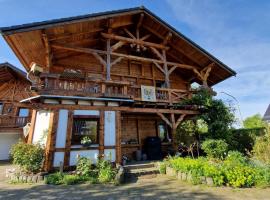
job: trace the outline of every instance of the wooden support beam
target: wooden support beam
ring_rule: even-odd
[[[126,44],[126,42],[122,41],[120,41],[118,42],[112,46],[111,45],[111,50],[112,52],[116,50]]]
[[[37,110],[34,109],[32,112],[31,123],[30,121],[31,125],[28,136],[27,143],[31,144],[33,140],[34,131],[35,127],[36,120]]]
[[[170,32],[168,32],[162,44],[165,45],[167,45],[169,40],[171,39],[172,35],[172,33]]]
[[[106,58],[107,56],[106,69],[106,80],[111,80],[110,74],[111,62],[111,52],[110,39],[107,39],[106,45],[107,47],[107,51]]]
[[[88,48],[80,47],[71,45],[63,44],[52,44],[51,47],[58,49],[62,49],[79,52],[89,54],[89,53],[92,54],[94,53],[99,54],[105,54],[106,56],[107,52],[106,51]],[[111,56],[117,56],[132,60],[140,61],[144,62],[148,62],[152,63],[155,62],[159,64],[164,64],[164,61],[155,59],[147,58],[136,56],[119,53],[113,52],[111,52]],[[167,65],[170,66],[175,66],[179,68],[189,69],[190,70],[194,70],[200,74],[196,67],[189,65],[172,62],[167,61]]]
[[[164,50],[162,50],[162,55],[164,64],[163,65],[165,77],[165,83],[167,88],[170,88],[170,83],[168,69],[167,61],[166,56],[166,51]]]
[[[111,63],[111,67],[119,62],[122,62],[120,61],[124,58],[123,57],[119,57],[117,58]]]
[[[172,129],[173,125],[168,119],[167,119],[165,115],[161,113],[157,113],[158,116],[165,122],[166,122],[166,124],[170,126]]]
[[[104,120],[105,122],[104,117],[104,111],[100,111],[100,115],[99,128],[99,153],[100,155],[104,154]]]
[[[71,109],[75,110],[79,109],[84,110],[99,110],[115,111],[144,113],[173,113],[177,114],[196,115],[200,113],[201,112],[194,110],[178,110],[170,109],[150,108],[142,108],[128,107],[124,107],[104,106],[90,106],[90,107],[87,105],[78,105],[54,104],[49,104],[35,103],[34,105],[40,108],[45,109]],[[33,108],[33,104],[19,103],[14,103],[15,107],[16,106],[27,108]]]
[[[156,62],[153,62],[156,67],[164,74],[165,74],[165,72],[163,68]]]
[[[104,61],[104,60],[98,53],[94,52],[90,53],[105,67],[106,67],[106,61]]]
[[[151,43],[153,42],[148,42],[135,38],[129,38],[117,35],[104,33],[101,33],[102,36],[107,39],[111,39],[127,42],[134,44],[136,44],[144,46],[154,47],[160,49],[167,49],[167,47],[161,44]]]
[[[183,114],[181,115],[180,115],[175,124],[175,128],[177,128],[179,125],[184,119],[186,115],[187,114]]]
[[[155,48],[154,47],[150,47],[150,48],[155,55],[161,60],[162,60],[163,62],[164,58],[159,51]]]
[[[125,27],[124,30],[130,37],[130,38],[135,39],[137,38],[127,29]]]
[[[122,159],[121,150],[121,113],[122,112],[118,111],[116,113],[116,147],[115,145],[116,151],[116,163],[121,164]]]
[[[46,56],[45,55],[46,63],[46,67],[48,71],[52,65],[52,57],[51,48],[50,46],[48,37],[45,31],[43,31],[42,36],[45,48],[45,52]]]

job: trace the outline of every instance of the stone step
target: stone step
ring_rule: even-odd
[[[125,170],[140,169],[153,168],[155,167],[155,163],[151,162],[152,163],[141,163],[131,164],[123,166]]]

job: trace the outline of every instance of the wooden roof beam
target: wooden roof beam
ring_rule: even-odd
[[[48,37],[44,29],[42,32],[42,36],[45,48],[45,50],[46,58],[45,56],[46,62],[46,67],[49,72],[50,67],[51,69],[52,63],[52,53]]]
[[[153,42],[147,42],[140,39],[133,38],[129,38],[117,35],[104,33],[101,33],[104,38],[108,39],[112,39],[126,42],[139,45],[143,46],[154,47],[160,49],[167,49],[169,48],[161,44],[151,43]]]
[[[170,32],[168,32],[162,44],[165,45],[167,45],[169,41],[172,37],[172,33]]]
[[[51,46],[52,48],[61,49],[79,52],[84,53],[88,53],[92,54],[94,53],[106,55],[107,53],[107,51],[94,49],[88,48],[80,47],[64,44],[51,44]],[[122,57],[128,59],[139,61],[146,62],[154,63],[155,62],[159,64],[164,64],[164,61],[159,60],[155,59],[142,57],[124,54],[121,53],[111,52],[111,55],[114,56]],[[167,65],[173,66],[177,66],[177,67],[186,69],[193,70],[193,69],[199,71],[194,66],[183,64],[172,62],[168,62],[167,60]]]

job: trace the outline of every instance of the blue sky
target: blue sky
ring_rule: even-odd
[[[270,1],[264,0],[255,1],[251,0],[193,0],[147,0],[149,1],[123,0],[112,1],[106,0],[45,0],[0,0],[0,27],[45,20],[110,10],[139,6],[143,5],[173,26],[178,30],[208,51],[239,73],[234,77],[228,79],[213,88],[218,92],[218,97],[234,101],[233,99],[221,92],[225,92],[237,98],[243,118],[258,113],[263,115],[270,101]],[[1,37],[0,42],[0,62],[7,61],[21,68],[23,67],[3,39]]]

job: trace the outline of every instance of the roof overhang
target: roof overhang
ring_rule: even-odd
[[[69,26],[74,26],[79,23],[84,24],[84,23],[95,22],[103,20],[114,19],[118,17],[139,15],[137,14],[144,13],[147,17],[147,22],[152,22],[154,24],[159,24],[163,30],[155,33],[156,35],[163,33],[170,32],[173,34],[175,46],[177,46],[176,50],[182,52],[185,56],[194,61],[195,64],[203,62],[202,66],[198,66],[201,70],[206,66],[212,63],[215,63],[216,67],[211,73],[211,82],[208,84],[211,86],[220,82],[232,76],[236,76],[236,72],[223,63],[204,49],[195,43],[157,16],[149,10],[144,7],[134,7],[136,8],[125,9],[91,14],[45,21],[41,22],[25,24],[16,26],[6,27],[0,28],[0,30],[5,39],[25,67],[27,71],[30,69],[30,63],[34,61],[42,65],[45,64],[44,47],[42,40],[42,32],[45,30],[52,30],[58,28],[63,28],[63,30]],[[29,39],[35,40],[31,46],[29,46]],[[150,24],[145,27],[151,29]],[[185,47],[185,51],[181,48]],[[194,59],[196,54],[197,59]],[[154,28],[152,31],[155,32]]]

